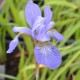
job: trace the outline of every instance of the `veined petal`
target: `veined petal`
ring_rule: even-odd
[[[43,25],[44,25],[45,20],[46,19],[40,16],[39,15],[33,25],[32,32],[36,29],[42,28],[40,27]]]
[[[51,29],[54,25],[55,24],[52,20],[51,22],[41,29],[41,34],[43,32],[44,33]]]
[[[9,50],[8,48],[7,53],[9,53],[13,52],[13,51],[16,47],[17,46],[19,41],[18,40],[18,36],[17,36],[10,42],[9,46]]]
[[[47,24],[51,21],[52,17],[52,12],[49,6],[46,6],[44,9],[44,15],[46,19],[46,24]]]
[[[50,30],[54,25],[55,24],[52,20],[47,26],[46,28],[47,30],[46,31]]]
[[[48,35],[44,34],[39,34],[36,36],[36,40],[38,40],[42,42],[49,41],[50,41],[50,37]]]
[[[37,4],[33,3],[32,0],[29,0],[29,1],[26,6],[25,11],[25,16],[26,20],[30,26],[31,27],[33,27],[33,24],[38,16],[41,16],[41,12],[40,9]]]
[[[44,30],[45,26],[46,25],[42,25],[36,29],[32,31],[32,37],[35,38],[38,34],[42,34],[43,33],[44,35],[45,31],[44,33],[45,28]]]
[[[18,32],[26,34],[31,35],[32,33],[31,29],[26,27],[20,27],[14,26],[13,29],[14,32]]]
[[[58,49],[56,48],[58,47],[52,46],[51,44],[49,45],[45,45],[41,47],[37,46],[35,47],[34,52],[36,59],[36,61],[40,64],[41,64],[45,65],[51,69],[54,69],[60,66],[62,59],[62,57]]]
[[[59,31],[53,30],[55,31],[48,31],[47,34],[48,35],[51,37],[52,37],[58,42],[59,42],[64,39],[63,35],[58,32]]]
[[[43,28],[45,27],[44,22],[45,22],[45,18],[44,18],[40,16],[38,16],[38,17],[34,23],[33,26],[32,31],[32,35],[34,39],[36,36],[37,35],[42,32],[43,32]]]
[[[44,31],[45,25],[41,25],[43,26],[40,26],[38,30],[38,34],[46,33]]]

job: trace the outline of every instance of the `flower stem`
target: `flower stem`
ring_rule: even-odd
[[[35,65],[36,69],[35,70],[36,80],[39,80],[39,66],[37,62],[36,63],[36,58],[34,58]]]

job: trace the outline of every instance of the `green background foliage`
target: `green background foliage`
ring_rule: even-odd
[[[54,29],[55,27],[59,32],[63,34],[65,39],[59,43],[56,43],[53,39],[52,43],[58,47],[63,57],[63,60],[61,66],[54,70],[50,70],[50,69],[46,67],[44,69],[42,65],[39,66],[40,72],[40,80],[71,80],[70,77],[72,77],[72,80],[80,80],[80,0],[44,0],[44,4],[42,6],[41,3],[43,1],[40,1],[38,5],[39,5],[43,13],[43,10],[44,6],[48,5],[50,6],[53,13],[53,15],[52,19],[55,23]],[[2,62],[6,61],[7,57],[6,56],[6,43],[5,45],[6,39],[6,31],[12,39],[14,38],[16,34],[12,32],[12,29],[14,25],[20,26],[24,26],[29,27],[26,21],[25,22],[24,11],[25,7],[28,1],[29,0],[5,0],[5,2],[0,12],[0,25],[1,23],[0,32],[0,62]],[[33,80],[33,79],[35,72],[34,58],[33,54],[34,56],[33,50],[34,52],[34,44],[31,38],[28,36],[23,35],[23,39],[26,46],[27,54],[28,52],[28,56],[25,61],[24,57],[25,58],[23,46],[22,48],[19,42],[19,44],[18,47],[21,53],[20,61],[19,63],[18,70],[19,70],[17,75],[16,77],[5,74],[0,74],[0,76],[8,78],[12,80],[12,79],[17,80]],[[13,22],[9,22],[9,19],[11,18]]]

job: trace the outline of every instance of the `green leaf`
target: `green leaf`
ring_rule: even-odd
[[[74,25],[70,26],[64,31],[63,36],[64,34],[64,39],[59,45],[59,47],[64,45],[73,34],[80,28],[80,21],[79,21]]]
[[[0,76],[3,77],[13,80],[16,80],[16,77],[4,74],[1,74],[0,72]]]
[[[43,73],[40,80],[46,80],[46,75],[48,71],[48,68],[45,68],[43,71]]]
[[[78,52],[74,54],[70,60],[64,65],[66,66],[64,66],[60,69],[59,70],[57,74],[57,76],[56,74],[52,80],[57,80],[60,75],[63,74],[63,73],[71,64],[80,54],[80,51],[78,51]]]
[[[24,68],[20,71],[22,72],[28,70],[36,69],[35,68],[35,64],[30,64],[32,65],[24,66]],[[39,68],[43,68],[44,66],[43,65],[39,65]]]
[[[63,6],[70,7],[74,9],[78,8],[78,6],[74,4],[67,1],[57,0],[49,0],[51,1],[46,1],[45,5],[58,5]]]
[[[18,11],[14,4],[13,0],[8,0],[10,4],[10,9],[13,16],[14,20],[18,25],[22,25],[21,21],[20,20]]]
[[[21,53],[19,65],[19,69],[18,67],[19,70],[17,78],[17,80],[23,80],[21,79],[25,80],[24,77],[24,73],[26,73],[24,70],[22,73],[20,73],[22,68],[24,67],[25,56],[25,52],[23,48],[21,51]],[[26,74],[25,75],[25,76],[27,80]]]
[[[80,80],[80,68],[77,72],[75,80]]]

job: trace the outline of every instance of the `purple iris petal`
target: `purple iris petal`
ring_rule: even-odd
[[[38,16],[41,16],[41,12],[39,7],[37,7],[39,6],[35,4],[31,1],[33,0],[29,0],[29,1],[26,6],[25,10],[25,14],[26,20],[30,26],[31,27],[33,27],[33,24]]]
[[[40,34],[44,33],[43,34],[45,33],[53,27],[55,23],[53,21],[49,23],[50,24],[40,26],[38,32]]]
[[[45,25],[43,25],[41,26],[36,29],[32,31],[32,37],[35,38],[37,38],[35,37],[39,34],[42,34],[43,32],[43,27],[45,27]]]
[[[9,46],[9,50],[8,48],[7,53],[9,53],[13,52],[13,51],[16,47],[17,46],[19,41],[18,40],[18,36],[17,36],[10,42]]]
[[[43,33],[44,35],[45,32],[44,31],[45,25],[43,25],[39,27],[38,30],[38,34],[42,34]]]
[[[45,20],[46,19],[40,16],[39,15],[33,25],[32,31],[36,30],[35,29],[39,28],[43,25],[44,25]]]
[[[14,26],[13,28],[13,32],[18,32],[31,35],[32,33],[31,29],[26,27],[20,27]]]
[[[37,35],[42,31],[44,30],[42,30],[45,25],[44,24],[45,20],[46,19],[40,16],[38,16],[38,17],[34,23],[33,26],[32,31],[32,35],[34,39],[36,36]]]
[[[49,6],[46,6],[44,9],[44,15],[46,19],[46,24],[47,24],[51,21],[52,17],[52,12]]]
[[[54,25],[55,23],[52,21],[47,25],[46,30],[46,31],[50,30]]]
[[[55,69],[56,68],[61,64],[62,58],[62,57],[58,49],[56,48],[58,47],[52,46],[51,44],[49,45],[45,45],[41,47],[37,46],[35,47],[34,52],[36,59],[39,64],[42,64],[47,66],[51,69]]]
[[[44,34],[39,34],[36,36],[36,40],[38,40],[42,42],[49,41],[50,41],[50,37],[48,35]]]
[[[63,35],[58,32],[59,31],[53,30],[55,31],[48,31],[48,33],[47,34],[52,37],[58,42],[59,42],[64,39]]]

